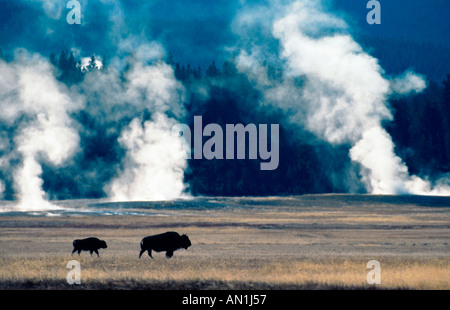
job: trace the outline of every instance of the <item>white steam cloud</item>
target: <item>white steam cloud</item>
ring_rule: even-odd
[[[69,88],[56,80],[54,67],[43,57],[18,49],[14,60],[10,64],[0,59],[0,123],[4,129],[0,137],[0,171],[10,178],[0,181],[0,193],[3,197],[7,182],[11,183],[17,202],[14,210],[44,210],[57,208],[51,201],[44,188],[43,167],[60,168],[71,164],[71,160],[80,150],[80,131],[88,130],[74,120],[74,115],[81,111],[95,121],[97,128],[106,128],[107,133],[117,133],[118,143],[125,152],[123,160],[117,167],[116,175],[104,189],[110,200],[166,200],[183,196],[186,189],[184,182],[184,171],[187,166],[181,138],[172,135],[172,128],[185,114],[183,103],[184,91],[182,84],[175,79],[173,69],[161,61],[155,60],[149,64],[137,55],[127,58],[127,70],[117,71],[113,66],[107,70],[87,72],[83,82]],[[148,51],[154,44],[146,46],[145,42],[140,46]],[[123,63],[123,59],[113,59],[112,62]]]
[[[89,66],[91,61],[91,57],[84,57],[80,59],[81,63],[81,69],[85,70]],[[102,59],[97,56],[95,56],[95,60],[93,66],[97,69],[102,69],[103,66]]]
[[[426,83],[423,77],[411,71],[407,71],[400,76],[395,78],[390,81],[391,85],[392,92],[396,94],[401,94],[399,95],[414,93],[419,93],[426,88]]]
[[[3,123],[8,125],[10,131],[15,133],[7,138],[14,147],[12,152],[2,158],[3,166],[11,167],[9,162],[14,159],[19,159],[21,164],[13,168],[13,174],[14,188],[18,196],[18,209],[34,210],[56,208],[47,201],[46,193],[42,189],[43,181],[41,177],[42,171],[41,163],[44,162],[55,167],[62,166],[78,151],[79,139],[75,124],[69,115],[82,107],[82,101],[75,96],[71,95],[66,87],[55,79],[52,66],[44,59],[37,55],[29,53],[23,50],[17,50],[15,60],[11,63],[0,62],[0,69],[2,73],[0,81],[0,108],[2,112],[0,118]]]
[[[111,21],[109,39],[117,46],[117,55],[109,61],[110,65],[104,70],[87,72],[83,81],[69,88],[55,79],[55,68],[43,57],[18,49],[12,62],[0,61],[0,176],[0,196],[6,196],[5,191],[14,191],[17,203],[15,210],[37,210],[57,208],[46,193],[42,174],[45,167],[60,168],[67,166],[81,150],[81,132],[86,136],[96,136],[98,132],[88,133],[100,128],[111,136],[118,137],[117,144],[124,152],[122,161],[113,167],[115,174],[104,187],[104,192],[111,201],[165,200],[183,197],[186,191],[184,175],[187,165],[182,138],[172,134],[172,127],[182,121],[186,113],[184,105],[185,89],[175,77],[172,67],[159,60],[166,54],[164,49],[158,42],[148,42],[144,37],[131,35],[126,28],[124,13],[119,0],[102,0],[109,5]],[[349,157],[360,169],[360,174],[368,192],[376,194],[397,194],[450,195],[450,188],[442,184],[432,184],[426,180],[410,175],[407,167],[395,153],[395,145],[382,123],[393,119],[386,102],[392,96],[419,92],[426,88],[426,82],[421,76],[411,71],[390,79],[386,77],[376,58],[368,54],[348,33],[345,21],[322,8],[319,0],[292,1],[288,4],[274,0],[268,5],[248,5],[242,2],[242,9],[231,26],[245,46],[235,58],[235,63],[239,71],[245,73],[263,95],[261,105],[274,106],[285,112],[291,122],[307,129],[318,137],[334,145],[350,145]],[[45,13],[52,18],[60,18],[66,1],[30,0],[41,5]],[[261,60],[268,60],[284,67],[282,79],[271,79]],[[81,111],[95,126],[83,128],[73,117]],[[278,54],[266,48],[267,42],[278,42]],[[90,60],[82,58],[83,67]],[[103,66],[99,60],[97,67]]]
[[[172,127],[177,123],[174,119],[170,119],[164,114],[159,113],[154,116],[152,120],[143,123],[140,119],[136,118],[131,122],[127,128],[123,130],[118,142],[126,149],[127,153],[123,164],[124,168],[120,175],[107,186],[107,191],[110,197],[113,201],[148,200],[167,200],[181,198],[186,187],[183,181],[184,175],[184,171],[187,167],[186,159],[183,152],[179,152],[182,148],[182,141],[171,134]]]
[[[375,194],[450,194],[450,188],[439,186],[433,189],[428,182],[418,177],[409,175],[407,167],[394,152],[394,145],[390,136],[382,127],[382,121],[393,119],[385,102],[393,92],[404,94],[414,91],[419,92],[426,87],[426,83],[419,75],[409,72],[390,81],[383,76],[383,70],[376,59],[365,52],[346,31],[345,21],[324,11],[318,0],[309,0],[294,2],[273,12],[269,9],[273,21],[272,36],[280,41],[280,62],[284,64],[285,77],[282,83],[268,81],[266,69],[259,65],[258,57],[260,49],[254,46],[250,54],[242,50],[236,60],[238,69],[255,81],[265,96],[262,104],[271,104],[281,108],[288,112],[293,123],[301,124],[321,138],[333,144],[351,144],[350,158],[361,166],[361,175],[368,191]],[[301,79],[301,87],[295,85]],[[277,1],[273,8],[280,6]]]
[[[182,139],[172,135],[172,128],[184,114],[183,100],[184,88],[175,78],[172,68],[168,65],[161,62],[151,65],[144,65],[140,62],[134,62],[126,75],[125,89],[118,85],[113,87],[118,93],[104,92],[109,96],[123,99],[122,104],[126,104],[128,112],[124,111],[124,116],[132,116],[146,110],[152,113],[151,119],[146,121],[138,117],[133,117],[132,121],[122,131],[118,141],[127,152],[118,175],[104,188],[112,201],[161,200],[175,199],[183,196],[186,188],[184,181],[184,171],[187,166],[187,161],[183,150]],[[109,84],[103,85],[108,88],[113,85]],[[171,118],[166,114],[172,114]],[[130,111],[134,111],[133,115]]]

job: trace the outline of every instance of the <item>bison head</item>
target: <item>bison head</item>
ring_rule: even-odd
[[[107,245],[105,241],[104,240],[100,240],[98,244],[99,248],[101,248],[106,249],[107,247]]]
[[[186,249],[191,246],[191,242],[187,235],[185,234],[184,233],[181,237],[181,246]]]

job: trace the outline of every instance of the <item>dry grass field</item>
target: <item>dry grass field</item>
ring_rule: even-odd
[[[91,204],[95,210],[120,210],[130,212],[111,215],[88,214],[81,212],[46,214],[32,214],[0,213],[0,289],[237,289],[281,289],[285,290],[314,289],[427,289],[449,290],[450,286],[450,198],[440,198],[336,195],[307,196],[276,198],[205,198],[175,203]],[[139,243],[142,237],[167,231],[175,231],[188,234],[193,245],[187,250],[178,250],[170,260],[162,252],[153,254],[153,261],[146,254],[139,260]],[[106,241],[109,248],[100,250],[100,257],[84,252],[80,255],[71,255],[73,239],[95,236]],[[366,265],[369,260],[378,260],[381,265],[381,285],[369,285],[366,280],[367,272]],[[81,263],[81,285],[69,285],[66,280],[69,270],[65,266],[73,258]],[[73,201],[60,204],[64,206],[78,204]]]

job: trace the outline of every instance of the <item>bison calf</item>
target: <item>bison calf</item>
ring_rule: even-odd
[[[157,252],[166,251],[166,257],[169,258],[173,256],[173,252],[177,250],[182,248],[186,249],[192,245],[187,235],[183,234],[181,237],[177,232],[167,232],[160,234],[156,235],[148,236],[142,239],[140,244],[141,248],[139,259],[145,251],[148,251],[148,255],[152,258],[152,250]]]
[[[100,248],[106,249],[107,245],[105,241],[99,239],[94,237],[89,237],[91,238],[73,240],[73,244],[74,248],[72,252],[72,256],[74,252],[78,252],[79,256],[81,251],[90,251],[90,255],[91,253],[91,256],[94,251],[97,255],[99,257],[98,249],[102,249]]]

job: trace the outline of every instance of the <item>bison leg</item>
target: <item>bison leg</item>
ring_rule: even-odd
[[[77,250],[75,247],[72,252],[72,256]]]
[[[99,258],[99,254],[98,250],[94,250],[94,251],[97,255]]]
[[[171,258],[173,256],[173,252],[174,251],[170,250],[166,252],[166,256],[167,258]]]
[[[141,249],[140,253],[139,254],[139,258],[141,258],[142,254],[147,250]]]
[[[149,257],[153,259],[152,254],[152,249],[149,249],[148,252]]]
[[[79,256],[81,252],[81,249],[80,249],[77,251],[78,253]]]

